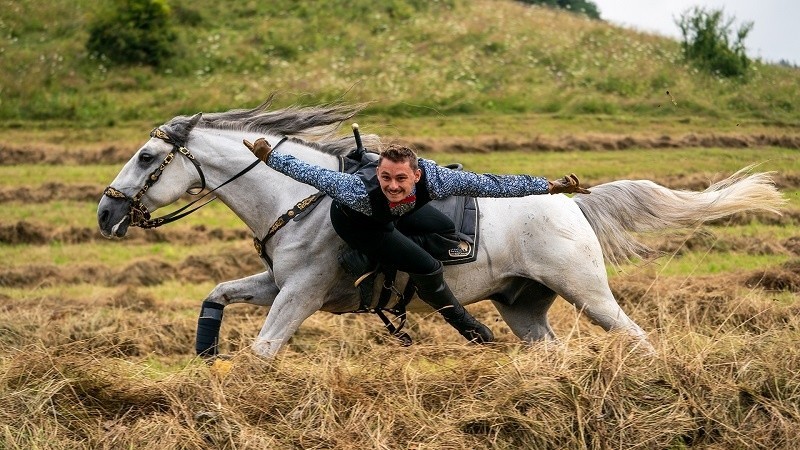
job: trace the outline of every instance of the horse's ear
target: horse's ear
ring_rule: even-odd
[[[184,136],[188,137],[189,134],[200,121],[202,117],[202,112],[199,112],[189,118],[188,122],[185,127],[183,131]]]
[[[202,117],[202,112],[198,112],[200,113],[197,113],[189,119],[188,130],[190,130],[194,128],[201,119]]]
[[[173,141],[179,145],[185,145],[191,132],[200,121],[202,117],[202,113],[198,113],[190,117],[184,116],[178,116],[163,126],[163,127]]]

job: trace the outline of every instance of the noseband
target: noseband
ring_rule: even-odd
[[[199,189],[187,190],[190,195],[199,195],[206,187],[206,180],[200,164],[187,148],[174,140],[164,131],[157,127],[152,130],[150,134],[151,138],[158,138],[173,146],[159,167],[148,176],[143,187],[132,197],[111,186],[107,187],[104,192],[105,196],[116,199],[122,199],[129,202],[129,208],[130,225],[146,229],[155,228],[168,223],[173,222],[190,214],[216,199],[216,196],[212,197],[199,205],[192,208],[195,204],[219,189],[243,175],[261,162],[257,159],[230,179],[179,209],[173,212],[157,218],[151,218],[151,214],[141,200],[150,187],[159,180],[164,170],[174,159],[177,153],[185,156],[195,167],[200,177],[201,185]],[[283,138],[275,147],[281,144],[287,138]]]

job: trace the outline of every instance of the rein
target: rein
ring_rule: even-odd
[[[149,175],[144,185],[134,196],[130,197],[112,186],[107,187],[104,192],[104,196],[127,200],[130,204],[129,216],[131,221],[131,225],[145,229],[156,228],[183,218],[218,198],[213,197],[196,206],[193,206],[221,188],[237,179],[257,166],[260,160],[256,160],[226,181],[215,188],[210,190],[201,196],[175,211],[156,218],[151,218],[151,214],[141,200],[150,187],[158,181],[166,167],[173,161],[177,153],[185,156],[195,167],[200,177],[201,185],[200,189],[186,191],[191,195],[199,195],[206,187],[206,180],[200,164],[187,148],[173,140],[166,132],[159,128],[154,128],[149,135],[174,145],[158,168]],[[289,138],[284,137],[275,145],[275,149]]]

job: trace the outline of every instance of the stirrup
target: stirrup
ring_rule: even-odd
[[[371,276],[375,274],[377,271],[377,265],[375,268],[371,270],[366,272],[356,279],[354,283],[354,287],[359,287],[360,284]]]

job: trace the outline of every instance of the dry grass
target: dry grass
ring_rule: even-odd
[[[746,288],[740,278],[661,279],[629,276],[614,278],[613,287],[625,309],[650,331],[657,353],[651,356],[632,347],[626,338],[596,330],[560,300],[554,308],[552,320],[563,342],[528,346],[517,343],[488,304],[472,310],[495,329],[501,343],[491,347],[466,346],[437,316],[413,314],[410,329],[418,344],[404,349],[383,334],[375,318],[314,314],[275,361],[254,357],[245,345],[260,326],[263,311],[253,307],[231,307],[226,314],[223,341],[232,354],[231,367],[209,366],[191,356],[196,304],[167,304],[128,287],[103,300],[44,299],[23,306],[6,300],[0,316],[0,430],[5,448],[388,448],[792,448],[800,424],[800,350],[794,344],[800,336],[797,305],[776,303],[771,292]]]

